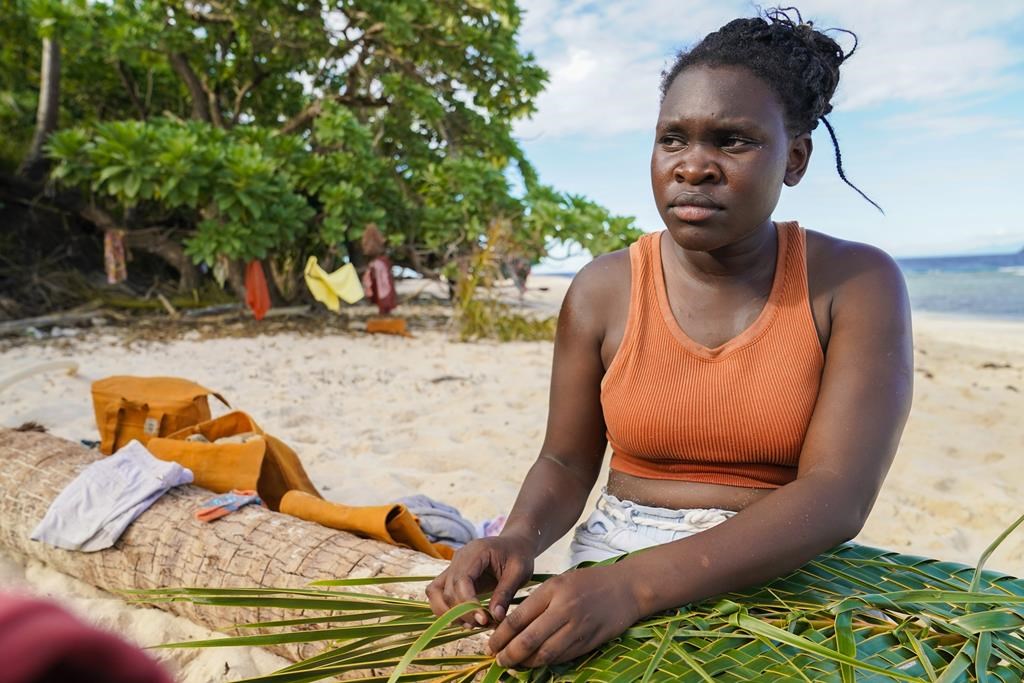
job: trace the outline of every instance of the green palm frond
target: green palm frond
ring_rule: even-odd
[[[887,681],[1020,683],[1024,678],[1024,580],[982,569],[995,544],[987,550],[978,567],[907,555],[850,543],[825,553],[796,571],[765,584],[645,619],[596,651],[567,664],[527,671],[505,671],[488,655],[430,656],[429,649],[481,632],[452,625],[461,615],[485,606],[476,602],[459,605],[436,619],[426,602],[354,592],[358,586],[405,581],[426,581],[428,577],[394,577],[324,581],[305,589],[169,589],[130,592],[137,601],[183,600],[214,606],[272,607],[298,610],[296,618],[241,625],[273,632],[172,644],[162,647],[208,647],[325,641],[323,653],[251,682],[292,683],[321,680],[352,672],[367,672],[359,681],[521,681],[535,683],[582,681],[676,681],[700,683],[742,681]]]

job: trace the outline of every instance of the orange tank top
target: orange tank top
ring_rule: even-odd
[[[670,308],[662,270],[661,233],[645,235],[630,247],[631,291],[629,314],[622,342],[601,383],[601,403],[612,453],[611,468],[634,476],[771,489],[794,480],[804,438],[817,399],[824,359],[809,303],[804,232],[794,221],[777,225],[777,264],[768,300],[754,323],[735,338],[712,350],[690,339],[678,325]]]

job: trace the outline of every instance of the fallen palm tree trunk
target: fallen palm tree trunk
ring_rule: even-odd
[[[212,588],[273,586],[300,588],[315,580],[333,578],[420,575],[436,575],[446,564],[420,553],[366,539],[250,505],[209,525],[195,520],[192,513],[211,493],[191,485],[170,490],[131,525],[113,548],[91,553],[62,550],[28,539],[57,494],[86,466],[101,457],[96,451],[47,434],[0,429],[0,548],[15,556],[38,560],[81,581],[107,590],[146,589],[191,585]],[[240,606],[227,610],[214,610],[184,602],[162,602],[157,606],[210,628],[221,629],[230,624],[280,618],[278,609]],[[377,591],[383,596],[420,597],[423,584],[383,584]],[[311,655],[313,646],[287,644],[269,648],[293,660]]]
[[[485,605],[463,604],[435,621],[427,604],[408,599],[419,595],[423,585],[394,582],[435,574],[444,564],[425,556],[251,507],[207,526],[194,521],[191,512],[207,493],[189,486],[169,493],[133,524],[114,548],[94,554],[70,553],[31,542],[27,536],[58,492],[98,454],[52,436],[0,430],[0,547],[42,561],[100,587],[158,589],[135,597],[215,628],[247,623],[239,632],[270,634],[184,644],[188,646],[259,645],[305,661],[261,680],[281,683],[370,674],[369,680],[411,680],[467,681],[483,675],[487,681],[752,681],[994,681],[1019,683],[1024,677],[1024,580],[957,564],[849,544],[825,553],[795,572],[767,584],[647,618],[596,651],[570,664],[512,675],[483,653],[479,637],[448,625],[461,614]],[[309,586],[310,581],[333,578],[333,585]],[[371,577],[369,586],[353,577]]]

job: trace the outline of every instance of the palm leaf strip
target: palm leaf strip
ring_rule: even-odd
[[[390,577],[318,581],[314,587],[299,589],[229,589],[177,588],[128,592],[138,602],[177,600],[216,606],[272,607],[297,610],[296,617],[238,626],[263,629],[266,633],[173,644],[163,647],[205,647],[292,642],[326,642],[322,653],[267,676],[249,679],[250,683],[301,683],[366,670],[360,681],[388,683],[419,680],[554,683],[577,681],[676,681],[699,683],[771,680],[802,681],[905,681],[934,683],[1024,681],[1024,580],[984,569],[983,565],[1000,541],[1024,519],[1024,515],[986,550],[977,568],[848,543],[827,552],[792,573],[762,585],[647,618],[592,653],[568,663],[529,671],[503,670],[490,655],[430,656],[430,649],[481,632],[451,625],[462,615],[481,608],[485,602],[464,603],[435,619],[427,602],[348,591],[359,586],[428,580],[433,577]]]

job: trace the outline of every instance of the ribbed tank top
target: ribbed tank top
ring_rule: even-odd
[[[646,235],[630,246],[631,280],[630,308],[623,339],[601,383],[601,398],[608,439],[613,451],[611,468],[634,476],[772,489],[794,480],[803,441],[818,395],[824,359],[809,303],[804,232],[795,222],[779,222],[777,226],[777,263],[770,294],[762,312],[745,331],[713,350],[691,340],[675,321],[666,292],[661,255],[661,233]]]

